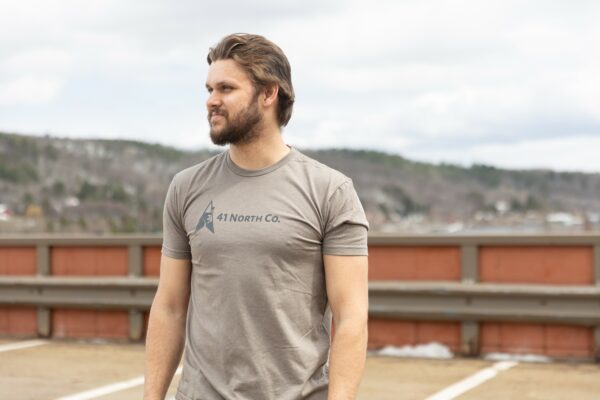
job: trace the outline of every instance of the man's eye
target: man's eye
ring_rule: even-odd
[[[222,89],[224,91],[231,91],[233,88],[229,86],[223,86]]]

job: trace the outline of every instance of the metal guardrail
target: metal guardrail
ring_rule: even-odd
[[[590,326],[600,325],[600,287],[552,285],[529,285],[477,283],[473,284],[442,282],[408,282],[386,281],[370,283],[370,311],[371,316],[424,320],[497,321],[520,321],[550,323],[563,323]]]
[[[420,282],[376,281],[369,283],[369,312],[371,316],[428,320],[469,320],[555,322],[592,326],[600,324],[600,287],[581,286],[494,284],[485,283],[469,284],[446,282]],[[54,307],[103,309],[130,309],[149,310],[158,284],[158,278],[143,278],[125,277],[121,278],[43,277],[0,277],[0,304]]]
[[[16,277],[0,277],[0,304],[7,305],[18,305],[73,308],[116,309],[133,309],[146,310],[150,309],[158,284],[158,278],[143,278],[129,277],[115,278],[97,277],[93,278],[73,277]]]
[[[596,233],[564,234],[476,234],[441,234],[407,235],[391,233],[369,233],[369,245],[600,245],[600,232]],[[43,234],[21,235],[10,235],[0,234],[0,247],[9,246],[64,245],[70,246],[87,245],[101,246],[108,245],[160,245],[163,237],[159,234],[129,234],[107,235],[77,234]]]

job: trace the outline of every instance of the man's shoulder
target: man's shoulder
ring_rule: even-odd
[[[296,149],[297,156],[294,160],[310,178],[314,182],[321,182],[327,184],[328,186],[333,185],[340,185],[351,180],[350,178],[340,171],[317,160],[297,150]]]
[[[173,180],[178,184],[188,184],[197,177],[202,176],[206,176],[208,172],[213,171],[220,166],[224,159],[225,152],[221,152],[205,160],[177,172],[173,178]]]

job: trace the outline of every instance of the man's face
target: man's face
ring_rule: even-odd
[[[210,65],[206,85],[209,95],[207,102],[208,119],[210,127],[210,137],[215,145],[235,144],[242,144],[252,142],[259,134],[263,117],[258,105],[258,95],[251,81],[245,72],[235,61],[228,59],[215,61]]]

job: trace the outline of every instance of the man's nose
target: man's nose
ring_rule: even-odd
[[[217,94],[216,96],[216,94],[214,90],[212,93],[210,93],[206,102],[207,109],[211,110],[210,109],[218,107],[221,103],[221,101]]]

